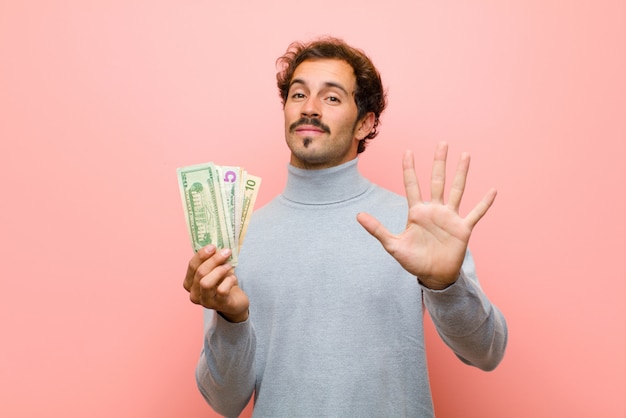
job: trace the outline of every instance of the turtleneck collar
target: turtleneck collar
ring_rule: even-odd
[[[357,163],[358,157],[350,161],[337,166],[325,169],[311,170],[297,168],[289,164],[287,182],[282,195],[288,200],[304,204],[316,204],[320,205],[336,203],[348,200],[362,194],[370,187],[371,183],[359,173]]]

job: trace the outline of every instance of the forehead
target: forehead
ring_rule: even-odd
[[[295,70],[292,77],[292,83],[299,82],[309,85],[322,84],[340,84],[348,91],[353,92],[356,84],[356,78],[352,66],[345,61],[337,59],[308,59],[299,64]]]

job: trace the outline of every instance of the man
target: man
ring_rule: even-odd
[[[285,191],[253,215],[236,271],[227,263],[230,251],[209,245],[192,256],[184,282],[193,303],[205,306],[205,339],[196,374],[200,391],[217,413],[236,417],[255,393],[254,415],[266,417],[433,416],[424,345],[423,309],[426,305],[441,337],[462,361],[488,371],[496,367],[504,354],[508,334],[504,317],[482,292],[467,245],[473,228],[493,203],[496,193],[492,189],[464,219],[458,213],[469,165],[469,155],[462,155],[447,203],[443,202],[447,145],[438,144],[431,178],[431,201],[424,203],[417,181],[411,153],[406,152],[403,163],[406,198],[376,186],[357,172],[357,154],[364,151],[367,142],[376,136],[380,116],[387,102],[378,72],[364,53],[330,37],[306,44],[293,43],[278,63],[282,65],[277,76],[284,112],[286,141],[291,153]]]

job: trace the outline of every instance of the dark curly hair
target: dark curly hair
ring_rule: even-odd
[[[338,59],[347,62],[354,70],[356,81],[355,101],[358,111],[357,121],[370,112],[374,112],[375,118],[373,126],[369,134],[359,143],[357,153],[364,151],[368,141],[374,138],[378,133],[377,128],[380,122],[380,117],[387,104],[387,95],[383,88],[380,74],[371,61],[362,50],[351,47],[342,40],[334,37],[325,37],[308,43],[294,42],[290,44],[285,54],[277,59],[277,84],[283,107],[286,103],[291,81],[296,68],[304,61],[318,59]]]

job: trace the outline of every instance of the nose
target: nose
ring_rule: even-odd
[[[301,111],[301,115],[305,117],[312,118],[321,118],[321,107],[319,101],[313,97],[309,97],[303,104]]]

